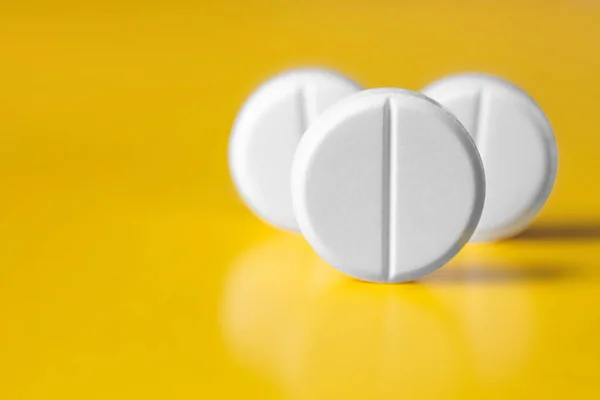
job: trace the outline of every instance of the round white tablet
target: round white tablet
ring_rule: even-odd
[[[552,189],[556,174],[558,161],[556,143],[552,128],[539,106],[523,91],[510,83],[498,78],[481,74],[467,74],[445,78],[425,88],[422,92],[442,104],[457,116],[474,139],[482,158],[486,175],[487,191],[483,214],[472,241],[491,241],[515,235],[524,229],[536,215],[545,203]]]
[[[456,254],[470,238],[480,217],[485,195],[485,182],[482,164],[473,141],[458,120],[436,103],[420,94],[398,89],[376,90],[363,92],[337,103],[312,124],[302,139],[297,151],[292,172],[292,191],[296,216],[301,232],[319,255],[335,268],[358,279],[377,282],[397,282],[416,279],[442,266]]]
[[[331,71],[320,69],[298,69],[277,76],[266,82],[251,95],[244,105],[235,121],[230,140],[229,153],[229,162],[232,178],[241,196],[246,203],[259,217],[273,225],[284,229],[298,230],[292,206],[290,183],[291,166],[298,142],[317,115],[339,100],[360,90],[359,86],[347,78]]]

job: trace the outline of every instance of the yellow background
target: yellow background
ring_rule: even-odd
[[[369,399],[600,398],[600,2],[593,0],[549,1],[394,1],[390,0],[312,1],[96,1],[1,1],[0,11],[0,399]],[[227,172],[226,151],[231,124],[245,97],[262,81],[287,68],[317,64],[339,70],[368,87],[397,86],[416,90],[451,72],[482,71],[506,77],[527,90],[542,106],[556,130],[560,159],[556,188],[534,227],[517,239],[497,244],[470,245],[449,265],[418,283],[384,286],[361,283],[342,276],[320,261],[299,236],[275,231],[252,216],[238,199]]]

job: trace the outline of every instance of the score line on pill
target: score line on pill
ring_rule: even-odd
[[[229,166],[234,183],[243,200],[257,215],[270,224],[283,229],[298,230],[292,204],[290,182],[292,163],[298,142],[306,130],[320,113],[341,99],[360,90],[360,86],[349,79],[335,72],[323,69],[307,68],[287,72],[270,79],[256,90],[247,100],[236,118],[232,131],[229,147]]]
[[[307,130],[298,147],[292,171],[292,192],[296,216],[301,232],[319,255],[335,268],[358,279],[375,282],[398,282],[416,279],[441,267],[455,255],[471,237],[480,218],[485,198],[485,181],[482,164],[474,143],[458,120],[436,103],[421,94],[399,89],[374,89],[351,96],[334,105]]]

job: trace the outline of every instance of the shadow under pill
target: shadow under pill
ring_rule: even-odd
[[[570,223],[551,225],[544,225],[532,226],[520,234],[509,240],[514,241],[585,241],[600,240],[600,222],[592,223]]]
[[[458,268],[443,268],[421,279],[420,282],[427,283],[477,283],[500,284],[509,283],[513,284],[546,283],[552,283],[567,280],[575,279],[578,274],[573,268],[554,265],[539,265],[520,267],[519,268],[506,264],[508,265],[478,265],[466,266]]]

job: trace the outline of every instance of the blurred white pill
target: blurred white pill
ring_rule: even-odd
[[[474,139],[484,164],[487,185],[485,206],[480,222],[473,237],[472,241],[491,241],[515,235],[524,229],[542,208],[552,189],[555,179],[558,161],[556,143],[552,128],[541,109],[525,92],[512,84],[499,78],[481,74],[455,75],[438,81],[425,88],[422,92],[440,103],[454,113]]]
[[[298,69],[276,76],[262,85],[250,96],[237,116],[230,139],[229,154],[229,165],[233,180],[244,201],[259,217],[273,225],[284,229],[298,230],[292,206],[290,182],[291,166],[298,142],[317,115],[339,100],[360,90],[359,86],[347,78],[332,71],[321,69]]]
[[[456,254],[469,239],[479,221],[485,197],[485,182],[482,164],[473,141],[458,120],[436,103],[420,94],[398,89],[375,89],[352,96],[334,105],[313,123],[301,140],[296,155],[292,172],[292,191],[296,216],[301,232],[319,255],[335,268],[358,279],[377,282],[398,282],[416,279],[442,266]]]

